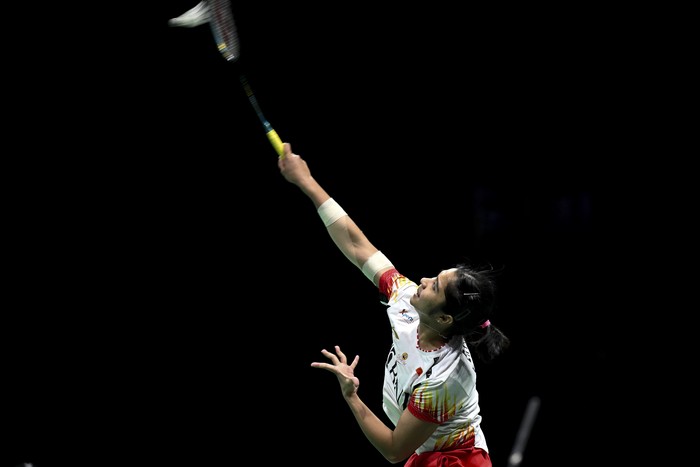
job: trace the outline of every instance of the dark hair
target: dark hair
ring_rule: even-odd
[[[445,288],[446,303],[442,311],[452,316],[454,324],[448,329],[450,335],[462,335],[467,343],[471,345],[480,359],[487,362],[492,360],[508,348],[510,341],[502,332],[491,323],[484,325],[490,319],[495,307],[495,299],[496,285],[493,279],[494,272],[492,268],[486,269],[475,269],[463,263],[457,265],[456,279],[450,282]]]

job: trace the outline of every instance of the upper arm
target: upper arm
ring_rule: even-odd
[[[398,421],[393,433],[393,440],[394,452],[398,460],[402,460],[407,458],[427,440],[435,431],[438,427],[438,424],[422,420],[413,415],[408,409],[405,409]]]

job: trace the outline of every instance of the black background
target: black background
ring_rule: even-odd
[[[494,323],[514,341],[511,350],[494,364],[477,366],[484,429],[495,467],[505,467],[529,398],[540,397],[541,405],[521,465],[603,465],[589,446],[612,445],[623,422],[615,379],[622,367],[603,296],[598,232],[600,195],[610,161],[608,141],[618,107],[608,92],[615,87],[613,53],[600,45],[606,22],[585,11],[526,11],[513,7],[381,6],[367,2],[342,5],[233,4],[243,54],[238,63],[227,63],[216,50],[208,25],[190,29],[169,28],[166,21],[193,6],[195,2],[173,1],[99,9],[48,7],[34,23],[37,33],[8,43],[9,87],[15,95],[5,132],[18,139],[6,159],[6,223],[8,270],[3,318],[4,408],[10,464],[33,462],[39,467],[96,459],[139,465],[275,465],[295,460],[305,465],[388,465],[358,429],[331,374],[309,368],[323,349],[338,344],[349,354],[360,354],[361,397],[381,417],[382,366],[390,342],[388,324],[373,286],[335,249],[309,201],[278,174],[277,157],[237,81],[238,72],[246,72],[267,117],[283,139],[308,161],[315,176],[401,271],[417,280],[466,259],[499,268],[500,303]]]

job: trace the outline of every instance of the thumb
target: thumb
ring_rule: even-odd
[[[282,157],[288,157],[292,155],[291,143],[283,143],[283,153]]]

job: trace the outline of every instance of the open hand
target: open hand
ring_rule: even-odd
[[[320,352],[331,361],[331,363],[315,362],[311,363],[311,367],[325,369],[333,373],[337,376],[344,397],[347,398],[356,394],[359,387],[359,379],[354,376],[354,370],[358,363],[359,359],[359,355],[355,356],[351,364],[347,365],[347,357],[341,350],[339,346],[335,346],[335,354],[324,349]]]

